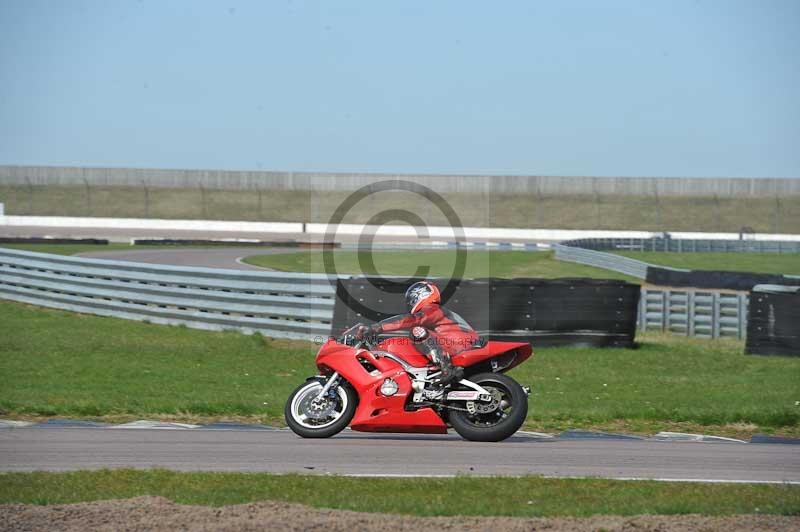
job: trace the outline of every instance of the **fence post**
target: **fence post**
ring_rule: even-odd
[[[596,218],[595,227],[597,228],[601,228],[600,222],[601,218],[600,205],[600,197],[597,191],[596,186],[596,178],[594,178],[592,182],[592,186],[594,198],[595,210],[595,220]]]
[[[695,336],[695,290],[691,290],[687,292],[687,336]]]
[[[648,293],[647,289],[640,289],[639,316],[638,315],[639,323],[639,328],[643,331],[647,331],[647,307]]]
[[[670,291],[665,289],[662,293],[662,305],[661,326],[662,332],[666,332],[668,329],[667,325],[668,323],[669,303]]]
[[[541,184],[537,179],[537,193],[536,191],[537,198],[536,200],[537,204],[534,210],[534,222],[536,228],[541,228],[543,227],[541,223],[542,218],[541,213],[543,207],[543,203],[541,191]]]
[[[719,292],[714,291],[712,294],[712,338],[716,340],[719,336],[720,328],[720,307]]]
[[[144,199],[145,215],[146,219],[150,217],[150,206],[149,189],[147,185],[146,181],[142,180],[141,182],[143,187],[144,193]]]
[[[83,181],[85,185],[86,195],[86,203],[87,215],[90,216],[92,215],[91,197],[90,186],[88,181],[84,176]]]
[[[25,176],[25,180],[28,186],[28,214],[31,215],[33,214],[33,200],[34,190],[33,185],[29,178]]]
[[[656,218],[656,230],[660,231],[662,228],[662,222],[661,211],[660,200],[658,192],[657,180],[653,180]]]
[[[739,293],[737,296],[738,329],[738,333],[737,335],[739,339],[743,339],[746,335],[747,317],[746,298],[748,297],[746,293]]]

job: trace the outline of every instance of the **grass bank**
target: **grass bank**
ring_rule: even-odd
[[[0,301],[0,374],[7,376],[0,385],[0,415],[21,419],[64,417],[120,421],[146,418],[197,421],[232,419],[282,424],[282,410],[286,396],[314,370],[314,344],[269,339],[256,335],[202,331],[84,315]],[[519,381],[532,387],[527,429],[551,432],[573,428],[652,433],[662,430],[702,431],[722,435],[745,437],[756,432],[798,436],[800,432],[800,359],[745,356],[741,341],[707,340],[648,334],[641,337],[639,349],[535,348],[535,357],[510,373]]]
[[[665,196],[597,196],[588,191],[582,195],[485,194],[445,193],[444,198],[459,216],[464,226],[572,229],[618,229],[622,230],[738,232],[742,227],[750,227],[758,232],[800,233],[800,198],[673,197]],[[6,204],[6,213],[12,215],[85,216],[142,218],[328,222],[336,209],[349,196],[349,192],[319,192],[280,190],[230,190],[191,188],[152,188],[116,186],[40,186],[0,185],[0,200]],[[375,212],[393,209],[411,209],[429,225],[450,225],[438,208],[409,192],[395,191],[372,196],[350,212],[344,221],[348,223],[366,223]]]
[[[797,515],[800,511],[800,487],[786,485],[698,484],[590,479],[546,479],[538,477],[506,478],[481,478],[459,477],[451,479],[410,478],[406,479],[226,473],[181,473],[162,470],[127,470],[123,469],[61,473],[34,472],[0,474],[0,503],[60,504],[151,495],[164,497],[182,504],[218,506],[268,500],[302,503],[315,507],[369,512],[420,515],[515,516],[519,517],[665,514],[702,514],[706,515],[767,514]]]

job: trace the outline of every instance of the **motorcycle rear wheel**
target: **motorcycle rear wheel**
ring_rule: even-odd
[[[471,413],[459,410],[450,411],[449,420],[453,428],[465,439],[474,441],[493,442],[504,440],[514,434],[522,425],[526,418],[528,410],[528,397],[522,387],[513,379],[505,375],[497,373],[482,373],[469,377],[469,380],[483,387],[488,391],[500,393],[501,399],[501,405],[494,411],[487,413]],[[464,403],[454,403],[454,406],[463,407]]]
[[[284,411],[286,423],[293,432],[304,438],[325,438],[333,436],[346,428],[354,416],[358,400],[356,392],[346,383],[340,381],[334,391],[335,397],[325,399],[322,409],[331,411],[323,418],[314,418],[316,414],[310,409],[319,407],[319,405],[313,406],[309,401],[323,389],[323,383],[317,380],[309,380],[294,390],[287,400]]]

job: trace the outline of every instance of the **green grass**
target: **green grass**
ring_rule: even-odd
[[[636,283],[642,281],[617,272],[555,260],[552,252],[496,251],[471,251],[466,254],[464,278],[483,278],[487,277],[506,278],[532,277],[537,278],[582,277],[625,280]],[[337,273],[397,275],[411,275],[420,267],[428,267],[430,273],[421,276],[449,277],[454,270],[457,256],[455,250],[441,251],[381,251],[372,253],[375,269],[363,261],[371,254],[367,252],[351,251],[334,251],[334,259]],[[298,253],[265,255],[246,257],[244,262],[254,265],[283,271],[324,272],[323,253],[317,249]]]
[[[144,418],[198,421],[226,418],[281,423],[285,398],[305,377],[314,374],[314,344],[265,339],[261,336],[202,331],[71,313],[0,301],[0,374],[12,377],[0,381],[0,415],[17,418],[72,417],[123,421]],[[510,374],[532,389],[527,429],[549,431],[582,428],[650,433],[662,430],[701,430],[718,434],[744,437],[755,432],[800,435],[800,358],[744,356],[741,342],[726,340],[703,340],[661,335],[644,335],[639,349],[535,348],[535,356]]]
[[[800,253],[779,254],[775,253],[677,253],[626,251],[616,251],[617,254],[653,264],[688,269],[733,271],[800,275]]]
[[[720,231],[737,232],[743,227],[750,227],[759,232],[800,233],[800,197],[768,198],[596,196],[589,191],[583,195],[487,194],[443,194],[465,226],[580,229],[607,229],[669,231]],[[253,190],[237,190],[151,188],[147,194],[142,187],[91,187],[88,194],[85,186],[36,186],[0,185],[0,202],[5,202],[7,213],[13,215],[47,215],[149,218],[327,222],[349,192],[312,193],[308,191],[265,190],[260,193]],[[411,193],[394,192],[371,197],[367,205],[361,204],[348,215],[345,222],[364,223],[377,211],[391,209],[411,209],[429,225],[444,225],[446,221],[438,209]]]
[[[798,515],[800,511],[800,487],[787,485],[672,483],[648,481],[621,481],[597,479],[546,479],[538,477],[507,478],[401,479],[380,478],[366,479],[341,477],[228,473],[181,473],[162,470],[131,470],[122,469],[60,473],[37,472],[0,474],[0,503],[57,504],[128,498],[147,495],[164,497],[182,504],[220,506],[266,500],[300,503],[320,508],[331,508],[365,512],[404,514],[427,516],[443,515],[543,517],[568,516],[666,514],[702,514],[706,515],[767,514]]]
[[[539,278],[582,277],[625,280],[636,283],[643,281],[613,271],[556,260],[551,252],[495,251],[471,251],[467,255],[464,277],[469,278],[494,277],[498,278],[535,277]],[[654,264],[679,268],[769,273],[800,274],[800,254],[748,253],[686,253],[634,252],[624,251],[617,254]],[[454,270],[456,255],[454,250],[441,251],[416,251],[412,252],[380,251],[372,253],[375,268],[363,261],[369,256],[369,252],[345,251],[335,251],[334,258],[337,272],[357,274],[412,275],[420,265],[429,267],[431,276],[448,277]],[[243,259],[249,264],[283,271],[324,272],[325,268],[320,250],[310,250],[299,253],[253,256]]]

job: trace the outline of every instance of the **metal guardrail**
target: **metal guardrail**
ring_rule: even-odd
[[[715,338],[726,337],[745,338],[747,328],[748,294],[744,292],[732,292],[709,290],[682,289],[668,290],[642,288],[641,292],[637,324],[640,331],[657,330],[693,336]],[[598,267],[626,274],[641,279],[646,279],[648,263],[610,253],[559,244],[553,246],[556,259]],[[667,269],[677,269],[658,266]]]
[[[642,288],[640,297],[638,317],[638,328],[643,331],[655,330],[693,336],[713,338],[727,337],[742,339],[746,336],[749,301],[749,294],[742,292],[732,293],[697,290],[656,290]]]
[[[591,238],[566,241],[561,243],[567,246],[595,250],[616,250],[690,253],[697,252],[776,253],[800,253],[800,242],[792,241],[755,240],[694,239],[676,238]]]
[[[329,335],[335,302],[335,291],[325,274],[258,272],[170,266],[63,256],[0,248],[0,298],[49,307],[98,315],[211,330],[235,330],[248,333],[256,332],[273,337],[309,340]],[[640,330],[660,330],[693,336],[742,338],[746,335],[748,294],[692,290],[664,290],[642,289],[639,307],[638,325]],[[640,275],[644,263],[612,255],[622,261],[625,274]],[[562,246],[568,253],[579,252],[581,258],[604,253]],[[594,264],[609,268],[599,259]]]
[[[555,251],[555,258],[562,261],[573,262],[619,272],[634,277],[641,279],[645,279],[647,275],[647,269],[651,265],[645,262],[610,253],[559,244],[554,244],[550,247]]]
[[[335,289],[324,274],[261,272],[170,266],[63,256],[0,248],[0,298],[73,311],[163,324],[182,325],[202,329],[259,332],[272,337],[304,339],[328,335],[333,314]]]

